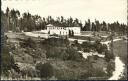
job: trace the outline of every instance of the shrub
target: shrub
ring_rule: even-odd
[[[14,69],[16,72],[20,72],[20,70],[17,64],[16,65],[13,57],[10,53],[9,55],[9,50],[7,46],[4,46],[2,49],[2,56],[1,61],[2,59],[1,66],[2,73],[6,75],[7,77],[8,73],[8,70]]]
[[[59,57],[63,60],[67,60],[69,56],[69,54],[65,52],[67,51],[65,50],[64,50],[60,53]]]
[[[115,63],[111,61],[109,61],[107,67],[107,71],[106,69],[107,73],[107,74],[109,77],[113,75],[112,74],[115,69]]]
[[[74,45],[73,43],[74,46],[72,47],[78,47],[75,49],[80,50],[81,50],[81,44],[78,43],[78,40],[75,40],[73,41]]]
[[[55,78],[56,76],[58,80],[74,80],[75,79],[76,81],[77,77],[77,73],[74,73],[76,72],[69,69],[57,69],[55,72]]]
[[[49,45],[55,47],[55,46],[60,47],[61,46],[65,46],[69,45],[69,41],[67,39],[59,38],[49,38],[47,39],[46,39],[43,41],[42,42],[43,45]]]
[[[90,77],[90,74],[86,72],[87,73],[81,73],[80,78],[80,79],[84,79],[84,80]]]
[[[39,63],[37,63],[35,67],[37,71],[38,69],[40,72],[42,64],[41,62]]]
[[[98,55],[94,55],[94,60],[98,60],[99,56]]]
[[[98,69],[94,69],[94,71],[92,73],[94,77],[103,77],[107,74],[101,69],[97,68]]]
[[[59,58],[59,57],[61,54],[62,53],[60,48],[50,46],[46,46],[48,47],[46,54],[47,59],[48,58],[52,57],[53,58]]]
[[[107,51],[109,50],[105,51],[105,58],[108,63],[111,59],[114,59],[114,54],[110,52],[112,51]]]
[[[73,41],[75,45],[79,44],[78,41],[79,40],[75,40]]]
[[[49,78],[53,76],[54,72],[53,71],[53,67],[50,63],[46,63],[42,64],[41,63],[37,65],[36,64],[36,69],[40,71],[40,77],[43,78]]]
[[[88,42],[83,42],[82,45],[81,45],[84,50],[84,52],[90,52],[93,46],[92,46],[91,42],[87,41]]]
[[[81,53],[77,52],[78,51],[70,47],[66,48],[66,49],[58,47],[46,46],[48,47],[47,50],[46,54],[47,58],[58,58],[64,60],[68,60],[79,61],[83,58]]]
[[[107,45],[103,44],[100,43],[100,40],[97,40],[93,43],[92,43],[88,41],[82,43],[81,46],[83,48],[84,52],[90,52],[91,50],[96,51],[99,53],[101,53],[107,51]]]
[[[96,40],[98,41],[94,41],[96,42],[92,45],[98,53],[101,53],[107,51],[107,45],[106,44],[102,44],[101,45],[100,40]]]
[[[2,67],[1,68],[3,73],[7,73],[9,69],[10,70],[12,66],[13,63],[14,65],[14,58],[13,60],[12,56],[10,56],[8,47],[4,46],[3,46],[2,50],[2,54],[1,61],[2,59],[1,65]]]
[[[24,42],[20,42],[21,47],[26,48],[24,47],[36,48],[36,42],[30,38],[27,38],[29,39],[22,41]]]
[[[68,60],[79,61],[83,59],[81,58],[83,58],[81,53],[79,53],[75,50],[71,48],[70,48],[66,50],[66,52],[68,55],[67,61]]]
[[[83,49],[85,47],[86,48],[87,47],[91,47],[91,42],[87,41],[85,42],[83,42],[82,45]]]
[[[108,48],[106,44],[103,44],[102,47],[102,51],[104,52],[108,50]]]
[[[96,69],[95,69],[91,67],[90,67],[88,71],[84,73],[81,74],[80,79],[88,79],[90,77],[102,77],[106,76],[106,74],[103,70],[98,68]]]
[[[100,42],[102,41],[100,40],[96,40],[95,43],[97,44],[102,44]]]
[[[84,48],[84,52],[90,52],[90,50],[87,46],[87,48]]]
[[[102,53],[103,52],[102,45],[101,43],[100,43],[96,45],[96,50],[98,53]]]

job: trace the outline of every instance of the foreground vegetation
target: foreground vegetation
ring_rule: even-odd
[[[8,37],[4,49],[8,49],[8,51],[3,51],[2,56],[3,66],[1,66],[7,69],[2,69],[2,76],[7,77],[7,73],[8,75],[8,77],[18,78],[22,76],[22,78],[28,77],[35,78],[39,78],[43,80],[49,79],[60,80],[71,80],[90,79],[107,79],[110,75],[111,77],[113,70],[114,72],[114,65],[113,60],[112,62],[114,56],[109,56],[112,55],[111,52],[108,51],[106,45],[102,45],[99,40],[93,43],[89,42],[84,42],[81,44],[80,45],[77,41],[71,42],[67,39],[59,38],[51,38],[38,41],[31,37],[32,38],[26,38],[26,36],[22,35],[25,39],[24,39],[19,36],[17,38],[13,38],[13,41],[12,39]],[[102,58],[95,55],[93,56],[89,56],[87,59],[83,58],[83,55],[77,51],[81,51],[79,50],[86,52],[90,52],[92,51],[97,52],[100,54],[105,54],[105,58]],[[95,77],[100,77],[98,78],[93,78]],[[14,41],[15,39],[15,43]]]

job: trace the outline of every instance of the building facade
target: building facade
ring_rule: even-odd
[[[70,32],[73,32],[75,36],[76,35],[80,35],[80,27],[58,27],[51,24],[48,24],[47,27],[48,34],[52,34],[63,35],[69,35]]]

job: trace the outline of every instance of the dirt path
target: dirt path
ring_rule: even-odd
[[[121,77],[124,71],[125,67],[124,68],[125,64],[121,61],[119,56],[116,56],[115,59],[115,72],[114,70],[113,75],[107,80],[119,80]],[[102,44],[106,44],[108,47],[109,50],[109,43],[111,43],[111,41],[105,41],[107,42],[102,42]],[[115,42],[116,41],[123,40],[121,39],[114,39],[113,41]]]
[[[115,71],[113,73],[112,77],[111,77],[107,80],[119,80],[122,75],[122,74],[124,70],[124,64],[120,59],[120,57],[116,57],[115,60]]]

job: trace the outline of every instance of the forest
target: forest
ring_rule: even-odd
[[[1,20],[2,26],[3,26],[5,31],[11,31],[18,32],[25,31],[27,32],[41,30],[46,29],[46,25],[49,24],[53,24],[54,26],[69,27],[80,27],[81,29],[81,31],[94,31],[98,32],[100,31],[104,31],[108,32],[113,31],[117,33],[123,35],[121,34],[126,34],[128,30],[127,25],[123,23],[120,23],[117,21],[113,23],[107,23],[104,21],[100,22],[99,20],[95,19],[95,21],[93,22],[89,19],[85,20],[85,22],[83,25],[82,21],[77,18],[75,18],[75,19],[70,16],[69,18],[65,18],[62,16],[54,18],[51,16],[45,17],[47,18],[43,17],[42,17],[37,14],[36,15],[32,15],[32,14],[28,12],[24,12],[22,15],[19,10],[11,9],[8,8],[8,6],[5,12],[5,14],[2,10],[1,13]]]

